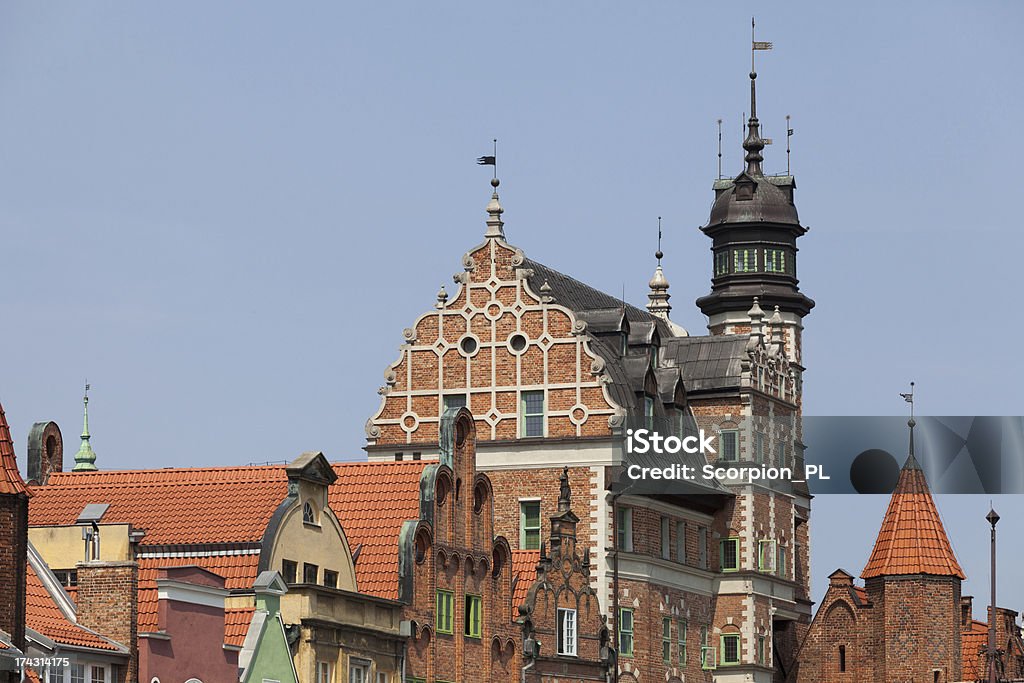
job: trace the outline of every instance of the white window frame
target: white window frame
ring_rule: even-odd
[[[616,543],[618,549],[627,552],[633,552],[633,522],[632,518],[633,509],[629,507],[624,507],[620,506],[617,513],[619,517],[617,521],[617,534]]]
[[[316,683],[333,683],[333,675],[334,667],[332,662],[326,661],[316,661]]]
[[[372,662],[368,660],[353,658],[349,658],[349,683],[370,683],[370,674]],[[358,678],[356,677],[358,673]]]
[[[546,392],[542,389],[538,390],[524,390],[520,392],[520,415],[521,423],[520,436],[523,438],[542,438],[546,436],[546,430],[547,422],[546,418],[547,404],[547,399]],[[541,409],[540,413],[527,413],[527,394],[537,395],[539,394],[541,398]],[[528,417],[537,417],[538,415],[541,419],[541,427],[540,434],[528,434]]]
[[[719,441],[721,449],[720,461],[728,462],[737,462],[739,459],[739,430],[735,429],[722,429],[719,433]],[[732,446],[731,450],[727,448],[727,436],[731,436]]]
[[[557,645],[557,654],[565,656],[577,656],[578,624],[578,617],[576,609],[566,608],[558,608],[557,612],[558,622]]]
[[[520,522],[520,549],[529,549],[526,542],[528,530],[533,530],[533,527],[527,528],[526,523],[527,516],[525,510],[525,505],[536,505],[538,511],[536,532],[537,530],[537,548],[532,549],[539,549],[541,541],[541,498],[519,498]]]

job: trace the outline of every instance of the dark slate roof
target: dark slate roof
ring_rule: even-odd
[[[660,319],[652,315],[647,311],[632,305],[623,303],[621,299],[598,290],[567,275],[531,259],[525,259],[523,267],[535,271],[528,281],[532,290],[539,293],[541,287],[546,280],[551,288],[550,294],[555,298],[555,303],[563,305],[577,312],[625,308],[626,317],[631,323],[644,322],[652,322],[664,324]]]
[[[602,309],[593,309],[581,311],[576,311],[577,318],[587,323],[589,331],[595,334],[619,333],[629,329],[629,324],[621,305],[614,308]]]
[[[661,402],[668,404],[674,403],[676,389],[681,376],[679,367],[659,367],[655,372]]]
[[[682,374],[686,388],[689,392],[736,388],[740,385],[741,361],[746,355],[746,345],[750,335],[721,335],[701,337],[678,337],[666,340],[664,344],[666,357],[674,359]]]
[[[721,223],[753,223],[768,222],[800,225],[796,208],[791,199],[795,182],[792,176],[749,176],[742,172],[737,178],[732,180],[722,179],[716,181],[713,186],[717,194],[712,208],[708,225],[715,225]],[[754,183],[755,188],[752,199],[738,200],[735,193],[737,181]]]

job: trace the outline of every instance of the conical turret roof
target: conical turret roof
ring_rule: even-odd
[[[871,555],[861,575],[863,580],[883,576],[921,574],[956,577],[962,580],[966,578],[954,554],[927,483],[925,474],[914,455],[912,451],[900,473],[897,485],[893,493]]]
[[[19,473],[12,439],[2,405],[0,405],[0,494],[16,495],[20,494],[31,495]]]

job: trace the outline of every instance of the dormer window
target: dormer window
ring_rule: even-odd
[[[654,429],[654,408],[655,402],[653,397],[645,395],[643,400],[644,402],[644,411],[645,425],[647,429],[652,430]]]

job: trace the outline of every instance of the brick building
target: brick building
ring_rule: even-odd
[[[987,681],[988,624],[974,620],[972,598],[961,595],[962,581],[966,578],[956,558],[928,486],[926,476],[914,454],[913,423],[911,419],[909,455],[901,471],[869,559],[861,575],[865,585],[855,585],[854,577],[840,568],[829,576],[830,583],[800,651],[797,678],[801,683],[867,683],[875,680],[914,683],[946,683],[960,681]],[[998,608],[996,617],[999,681],[1024,680],[1024,647],[1015,612]]]
[[[696,302],[709,321],[710,336],[693,336],[670,320],[669,287],[659,253],[646,310],[627,304],[531,258],[508,241],[495,178],[483,242],[464,254],[452,296],[442,287],[434,307],[405,329],[398,359],[386,369],[380,407],[366,423],[369,459],[398,463],[438,459],[439,426],[446,408],[468,407],[477,425],[477,467],[488,475],[494,492],[494,530],[522,552],[539,548],[542,520],[557,513],[559,474],[566,465],[571,489],[580,493],[578,539],[593,564],[589,579],[618,642],[617,680],[776,681],[787,679],[811,612],[808,594],[808,523],[811,501],[806,489],[706,483],[658,496],[612,492],[617,447],[628,419],[680,430],[685,421],[723,433],[727,446],[718,457],[728,462],[803,467],[800,434],[793,420],[801,414],[803,319],[815,304],[800,292],[796,275],[796,240],[805,233],[793,202],[795,179],[764,174],[752,75],[745,169],[733,179],[714,181],[715,201],[704,232],[712,241],[712,292]]]

